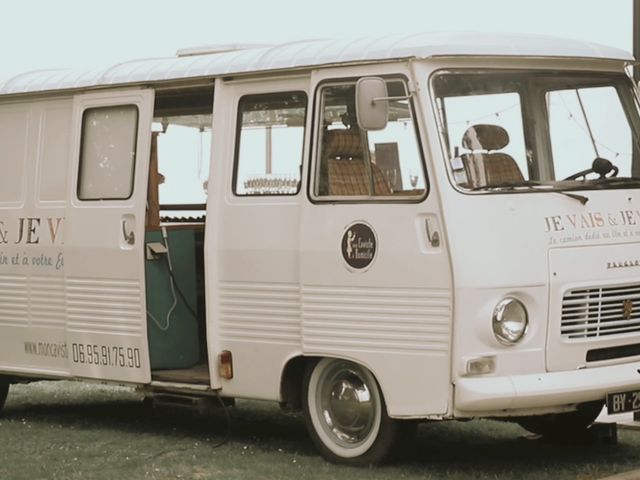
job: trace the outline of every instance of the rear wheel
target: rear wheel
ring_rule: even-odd
[[[382,463],[390,458],[401,440],[405,439],[415,432],[415,424],[395,420],[388,417],[383,396],[375,379],[371,372],[365,368],[352,362],[335,359],[325,358],[307,368],[303,384],[304,408],[306,424],[312,439],[324,457],[332,462],[360,466]]]
[[[596,419],[600,413],[603,407],[603,402],[597,401],[578,405],[576,411],[563,413],[524,417],[517,420],[520,425],[527,430],[533,433],[551,437],[570,437],[584,433],[587,429]]]

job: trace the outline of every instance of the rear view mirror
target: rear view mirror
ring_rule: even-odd
[[[356,114],[359,127],[365,130],[381,130],[386,127],[388,119],[388,96],[386,82],[381,77],[364,77],[359,79],[356,85]]]

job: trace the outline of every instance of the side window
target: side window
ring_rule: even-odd
[[[387,89],[390,97],[396,97],[389,100],[389,119],[386,127],[378,131],[365,131],[358,127],[355,112],[355,83],[325,86],[321,90],[321,114],[318,158],[314,191],[314,197],[385,197],[398,200],[423,197],[427,191],[422,158],[418,145],[415,125],[405,86],[402,81],[387,81]]]
[[[307,98],[304,92],[291,92],[274,94],[245,96],[240,99],[238,113],[238,138],[236,148],[236,158],[234,182],[234,193],[239,196],[262,195],[294,195],[299,193]]]
[[[133,185],[136,154],[136,145],[138,118],[138,108],[133,105],[122,105],[87,109],[83,114],[80,159],[80,164],[77,195],[80,200],[114,200],[130,198],[133,192]]]

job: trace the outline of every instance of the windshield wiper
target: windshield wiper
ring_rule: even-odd
[[[588,197],[578,194],[568,192],[563,189],[556,189],[547,183],[530,180],[515,183],[511,182],[507,183],[495,184],[475,187],[471,189],[472,191],[491,190],[500,190],[515,191],[524,187],[529,189],[538,191],[542,190],[550,193],[558,193],[579,201],[583,205],[589,201]],[[542,189],[538,187],[547,187]]]
[[[544,185],[540,182],[532,181],[527,180],[516,183],[512,182],[496,183],[480,186],[477,186],[470,189],[471,191],[494,190],[515,190],[519,188],[526,187],[532,188]]]
[[[589,200],[589,198],[583,195],[572,193],[570,193],[566,191],[561,190],[557,190],[553,192],[559,193],[579,201],[581,204],[585,205]]]

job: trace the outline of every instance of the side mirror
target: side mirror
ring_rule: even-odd
[[[359,127],[365,130],[381,130],[386,127],[388,120],[388,96],[386,82],[381,77],[364,77],[359,79],[356,85],[356,116]]]

